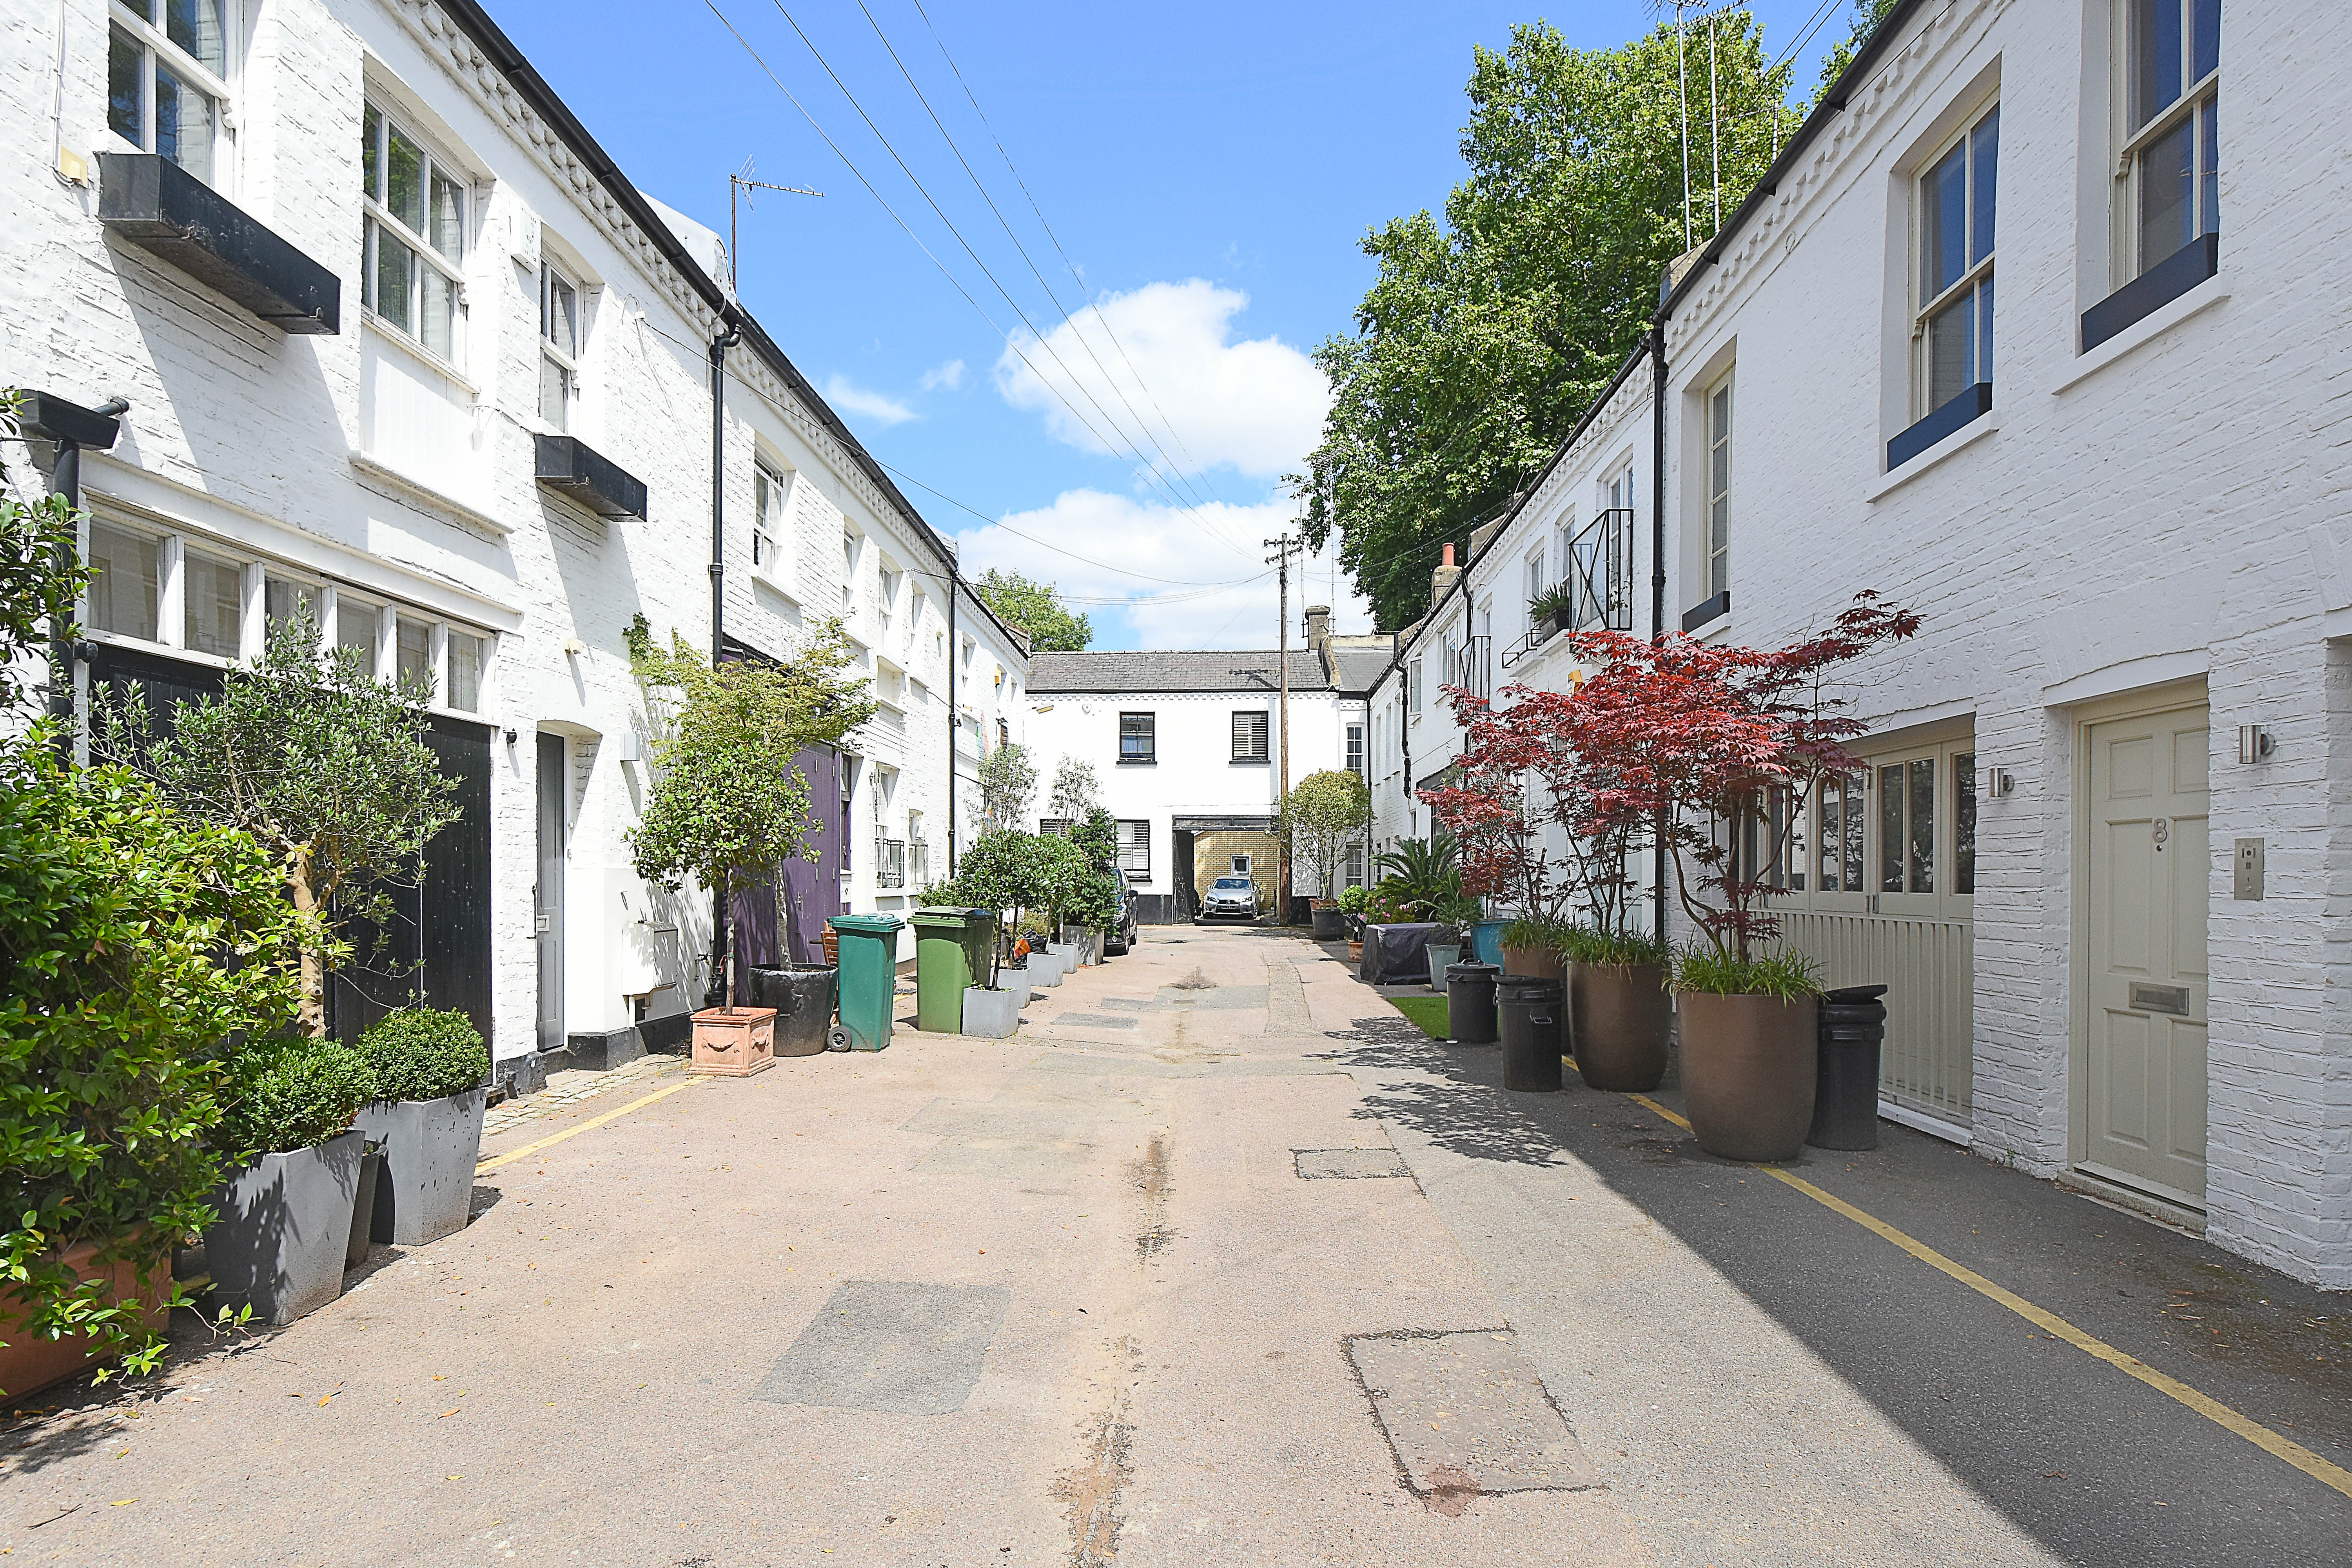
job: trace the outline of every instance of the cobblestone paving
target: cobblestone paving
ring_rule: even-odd
[[[503,1102],[487,1112],[484,1132],[486,1138],[622,1085],[684,1071],[687,1059],[682,1056],[650,1054],[610,1071],[562,1070],[551,1075],[548,1087],[536,1093]]]

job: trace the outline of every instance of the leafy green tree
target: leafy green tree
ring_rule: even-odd
[[[1058,764],[1048,808],[1053,816],[1074,823],[1085,819],[1089,812],[1098,808],[1099,783],[1093,763],[1076,756],[1065,755]]]
[[[1298,783],[1282,803],[1277,826],[1288,838],[1294,857],[1327,899],[1330,896],[1347,846],[1366,834],[1370,794],[1360,776],[1351,769],[1327,769],[1308,775]]]
[[[819,624],[783,661],[736,660],[713,667],[674,633],[669,649],[658,648],[640,616],[628,632],[633,666],[660,729],[652,752],[658,773],[639,824],[627,834],[637,871],[650,882],[673,888],[689,878],[721,902],[764,879],[785,859],[808,858],[824,825],[811,810],[809,784],[793,760],[803,746],[836,746],[877,711],[866,678],[846,675],[856,653],[838,619]],[[734,1005],[734,976],[727,975],[727,1005]]]
[[[1315,352],[1335,394],[1320,443],[1294,483],[1311,545],[1339,536],[1339,557],[1387,630],[1426,614],[1429,574],[1444,542],[1460,542],[1527,485],[1643,336],[1656,308],[1661,270],[1684,249],[1682,131],[1675,34],[1669,26],[1612,50],[1577,50],[1549,23],[1517,26],[1507,51],[1477,50],[1468,89],[1472,112],[1460,146],[1471,174],[1450,194],[1442,223],[1426,211],[1390,221],[1361,242],[1380,268],[1349,333],[1328,338]],[[1720,167],[1711,167],[1705,33],[1693,29],[1690,157],[1695,237],[1707,237],[1718,189],[1727,216],[1745,197],[1796,121],[1786,103],[1790,68],[1770,68],[1751,18],[1731,12],[1715,24],[1716,99],[1722,108]]]
[[[1825,56],[1813,100],[1816,105],[1825,97],[1830,88],[1851,64],[1860,47],[1895,6],[1896,0],[1853,0],[1849,34]]]
[[[990,751],[978,766],[978,781],[981,791],[981,813],[987,828],[1001,831],[1024,831],[1036,792],[1037,772],[1029,749],[1018,743],[1005,742]]]
[[[1058,588],[1050,583],[1034,582],[1018,574],[990,568],[972,584],[977,594],[998,617],[1028,635],[1033,651],[1083,651],[1091,642],[1091,624],[1087,615],[1071,613],[1062,605]]]
[[[142,1280],[156,1279],[174,1247],[208,1223],[222,1162],[209,1140],[222,1114],[223,1071],[209,1055],[217,1041],[279,1029],[296,1015],[303,952],[332,948],[328,932],[285,900],[283,867],[245,833],[187,818],[135,773],[121,767],[73,768],[60,757],[56,730],[31,716],[16,662],[40,643],[53,613],[68,616],[86,574],[74,555],[78,519],[57,497],[21,498],[0,468],[0,1315],[11,1338],[72,1338],[131,1373],[152,1372],[164,1347],[136,1303],[114,1299],[118,1266]],[[0,434],[14,436],[14,397],[0,398]],[[95,1250],[87,1262],[68,1267],[67,1254],[86,1244]]]
[[[190,816],[240,828],[282,862],[292,905],[349,937],[361,921],[382,929],[393,918],[392,889],[419,885],[425,845],[458,816],[456,782],[444,775],[425,736],[430,684],[417,678],[381,682],[354,648],[320,649],[317,627],[307,611],[271,626],[263,653],[248,667],[226,672],[221,695],[175,703],[169,732],[157,736],[136,689],[123,703],[101,702],[101,750],[142,769]],[[328,954],[316,948],[303,957],[300,1024],[313,1037],[324,1037]]]

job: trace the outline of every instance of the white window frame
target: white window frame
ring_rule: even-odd
[[[774,582],[784,577],[783,542],[789,538],[789,522],[796,473],[761,459],[754,462],[752,530],[752,563],[755,572]]]
[[[1916,164],[1912,176],[1912,230],[1911,419],[1921,420],[1941,405],[1933,398],[1930,321],[1953,305],[1983,290],[1987,296],[1973,308],[1983,316],[1971,316],[1972,349],[1977,373],[1970,385],[1990,381],[1994,348],[1991,294],[1998,243],[1979,258],[1968,262],[1956,280],[1931,296],[1928,292],[1928,225],[1933,204],[1927,184],[1939,165],[1957,149],[1963,155],[1963,259],[1974,254],[1977,238],[1977,132],[2000,114],[2000,101],[1997,93],[1975,104],[1956,131],[1938,140]],[[1993,172],[1996,231],[1999,198],[1999,159],[1996,148]]]
[[[2197,0],[2180,0],[2183,89],[2180,96],[2136,130],[2131,125],[2137,47],[2134,0],[2113,0],[2112,133],[2116,150],[2111,211],[2113,288],[2120,289],[2170,256],[2146,257],[2140,253],[2141,155],[2189,120],[2212,115],[2218,121],[2219,50],[2214,69],[2189,80],[2195,67],[2194,16]],[[2220,225],[2205,208],[2209,153],[2203,137],[2192,135],[2192,231],[2199,237]]]
[[[220,0],[223,69],[218,73],[169,38],[168,33],[120,0],[112,0],[107,8],[110,26],[122,31],[142,47],[139,137],[131,142],[142,153],[158,153],[155,103],[155,72],[159,63],[214,100],[213,132],[206,173],[196,176],[223,195],[233,194],[236,140],[235,88],[227,77],[238,57],[237,43],[242,18],[236,0]],[[122,135],[111,123],[110,86],[109,133]],[[108,37],[110,79],[112,32]]]
[[[1701,521],[1705,591],[1701,600],[1714,598],[1729,591],[1728,561],[1732,480],[1736,454],[1736,366],[1728,367],[1707,384],[1701,397],[1703,500]],[[1721,453],[1719,479],[1717,458]],[[1719,398],[1722,420],[1717,422]]]
[[[1863,813],[1861,886],[1827,889],[1821,887],[1817,863],[1826,825],[1823,788],[1817,785],[1797,828],[1792,853],[1802,884],[1784,907],[1824,912],[1949,920],[1973,918],[1974,858],[1969,862],[1969,889],[1960,890],[1960,823],[1967,794],[1981,810],[1980,769],[1976,768],[1977,739],[1965,729],[1874,748],[1868,741],[1850,743],[1850,749],[1865,770],[1849,779],[1845,800]],[[1882,769],[1902,769],[1906,797],[1899,805],[1906,840],[1910,817],[1909,790],[1915,763],[1927,766],[1932,782],[1931,889],[1915,889],[1908,854],[1900,862],[1903,888],[1891,890],[1885,886],[1885,782]]]
[[[475,191],[471,175],[438,152],[433,141],[381,99],[371,95],[363,101],[362,132],[372,112],[375,119],[377,188],[362,188],[363,233],[361,290],[364,319],[464,379],[469,310],[463,266],[472,248]],[[453,258],[442,253],[428,236],[414,229],[384,204],[390,174],[390,138],[395,130],[420,153],[425,223],[431,227],[436,174],[455,184],[459,204],[457,224],[459,255]],[[409,251],[421,264],[412,274],[409,326],[404,327],[379,309],[381,245],[387,229],[394,243]],[[451,290],[452,309],[446,351],[430,345],[424,335],[425,268],[438,273]]]
[[[539,283],[541,379],[537,414],[541,423],[556,433],[572,433],[580,395],[580,363],[583,348],[586,287],[566,268],[542,257]],[[551,369],[562,395],[560,421],[547,416],[547,378]],[[556,309],[558,289],[570,296],[571,313],[566,322]],[[561,322],[572,341],[567,344],[553,335]]]

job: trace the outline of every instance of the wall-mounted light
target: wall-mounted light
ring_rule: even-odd
[[[504,742],[510,747],[516,744],[519,738],[518,731],[515,728],[509,727],[503,731]]]
[[[619,737],[618,761],[626,763],[638,763],[644,761],[643,743],[641,738],[635,731],[624,731]]]
[[[1986,769],[1983,784],[1983,793],[1986,797],[1996,799],[2007,797],[2014,793],[2016,783],[2014,774],[2005,767],[1993,766]]]
[[[567,658],[576,658],[586,651],[586,644],[577,637],[567,637],[562,645],[563,652]]]
[[[2242,725],[2238,728],[2239,760],[2242,764],[2252,764],[2269,761],[2275,751],[2275,738],[2265,725]]]

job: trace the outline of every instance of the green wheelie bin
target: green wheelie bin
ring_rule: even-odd
[[[919,909],[912,917],[917,946],[918,1028],[929,1033],[957,1034],[962,1027],[963,991],[985,981],[984,957],[976,980],[969,934],[973,916],[987,918],[989,912],[952,905]]]
[[[838,988],[840,1028],[851,1049],[880,1050],[888,1045],[895,1006],[897,939],[903,921],[896,915],[832,915],[827,923],[838,935]]]

